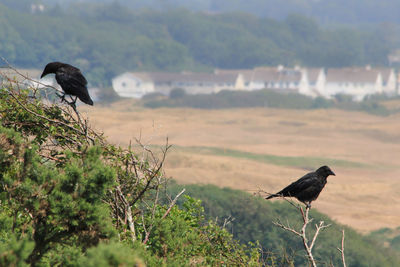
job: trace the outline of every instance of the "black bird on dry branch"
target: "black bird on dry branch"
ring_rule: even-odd
[[[83,102],[89,105],[93,105],[93,102],[89,95],[87,87],[87,81],[79,69],[71,65],[59,62],[52,62],[47,64],[41,76],[41,79],[48,74],[54,73],[57,82],[61,87],[65,94],[60,95],[62,103],[64,101],[71,105],[74,109],[77,98],[78,98]],[[69,102],[64,99],[66,94],[70,95],[72,102]],[[71,98],[75,95],[75,99]]]
[[[311,202],[317,199],[317,198],[327,182],[327,176],[336,174],[327,166],[323,166],[319,168],[314,172],[311,172],[305,175],[298,180],[289,185],[277,193],[266,197],[266,199],[270,199],[276,197],[294,197],[305,204],[306,206],[311,207]]]

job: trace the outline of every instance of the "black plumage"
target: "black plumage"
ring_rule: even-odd
[[[71,96],[75,96],[75,100],[71,103],[74,107],[76,100],[78,98],[83,102],[89,105],[93,105],[93,102],[89,95],[87,87],[87,81],[79,69],[71,65],[59,62],[52,62],[47,64],[41,76],[41,79],[48,74],[54,73],[57,82],[61,87],[65,94],[61,96],[63,102],[66,94]]]
[[[277,193],[266,197],[266,199],[270,199],[276,197],[294,197],[308,206],[310,206],[312,201],[316,200],[322,190],[327,182],[327,177],[330,175],[335,175],[333,171],[327,166],[323,166],[319,168],[314,172],[311,172],[305,175],[298,180],[289,185]]]

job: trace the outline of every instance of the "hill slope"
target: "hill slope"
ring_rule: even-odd
[[[283,222],[288,222],[292,227],[299,228],[301,224],[301,217],[296,209],[286,202],[270,202],[243,192],[226,188],[221,189],[210,185],[203,186],[191,185],[186,187],[187,193],[193,197],[201,199],[207,215],[210,220],[217,220],[222,224],[228,217],[231,221],[227,227],[237,239],[244,243],[258,241],[265,250],[280,256],[284,255],[283,250],[287,252],[290,257],[294,257],[295,266],[308,266],[301,242],[293,233],[286,232],[271,223],[279,219]],[[318,263],[326,267],[330,264],[341,266],[341,256],[336,247],[340,247],[341,237],[341,229],[345,229],[345,245],[346,263],[350,266],[396,266],[400,263],[400,259],[394,253],[389,250],[381,248],[377,242],[362,236],[350,228],[338,224],[319,212],[312,211],[311,216],[315,221],[311,224],[309,229],[312,234],[312,225],[322,220],[332,225],[322,231],[316,243],[314,255]],[[177,186],[176,190],[183,186]]]

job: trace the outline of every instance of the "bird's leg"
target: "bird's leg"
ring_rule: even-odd
[[[306,208],[311,208],[311,201],[302,201],[303,204],[305,204]]]
[[[65,99],[65,94],[62,98],[62,102],[64,102],[70,105],[74,102],[70,102]],[[71,99],[72,101],[72,98]]]
[[[74,102],[70,104],[72,108],[73,108],[76,113],[77,111],[75,102]]]
[[[77,109],[76,111],[76,107],[77,95],[74,100],[73,98],[70,94],[71,102],[67,102],[74,110],[76,113]]]
[[[73,102],[69,102],[69,104],[74,105],[75,105],[77,100],[77,95],[74,100],[73,98],[70,94],[71,101]]]
[[[61,103],[64,102],[66,102],[65,97],[65,93],[61,95],[57,93],[56,94],[57,96],[61,98]]]

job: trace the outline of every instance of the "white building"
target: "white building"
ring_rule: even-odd
[[[388,68],[355,67],[351,68],[333,68],[326,71],[322,68],[286,68],[279,66],[277,67],[259,67],[252,69],[225,70],[217,69],[212,73],[199,73],[185,72],[179,73],[157,72],[128,72],[115,77],[112,82],[114,90],[121,96],[139,98],[148,93],[157,92],[167,95],[173,88],[182,88],[189,94],[207,94],[219,92],[224,89],[231,90],[244,90],[248,91],[264,89],[271,89],[284,92],[297,92],[312,97],[320,97],[331,98],[339,94],[351,95],[353,99],[359,101],[369,94],[384,93],[388,95],[393,95],[397,93],[397,83],[395,70]]]
[[[114,78],[112,81],[112,85],[117,94],[123,97],[141,98],[143,95],[154,92],[158,92],[163,94],[168,95],[171,90],[175,88],[182,88],[189,94],[206,94],[215,93],[225,89],[230,90],[240,90],[243,77],[239,74],[229,73],[197,73],[187,72],[179,73],[157,72],[128,72]]]
[[[127,72],[115,77],[112,81],[112,86],[115,91],[118,95],[122,97],[135,98],[141,98],[143,95],[154,92],[154,83],[149,75],[145,73],[137,73]]]
[[[348,95],[352,96],[354,100],[361,101],[365,96],[379,93],[383,93],[383,85],[382,76],[381,72],[376,69],[371,69],[369,66],[364,68],[333,68],[327,70],[326,79],[324,89],[319,91],[321,95],[327,98],[330,98],[335,95],[340,94]]]
[[[382,88],[382,92],[386,94],[387,95],[392,96],[397,94],[397,80],[395,71],[391,68],[378,68],[377,70],[381,72],[383,85]]]
[[[253,69],[243,70],[216,70],[215,73],[229,73],[239,75],[239,79],[238,88],[249,91],[262,89],[287,90],[295,91],[306,90],[306,89],[302,87],[308,87],[307,79],[304,75],[303,70],[298,67],[294,68],[284,68],[285,67],[281,66],[276,67],[258,67]]]
[[[304,68],[303,70],[302,84],[303,85],[299,87],[299,93],[315,98],[315,97],[322,96],[321,92],[324,92],[325,88],[326,81],[326,77],[325,72],[323,68],[307,68],[309,69]]]

